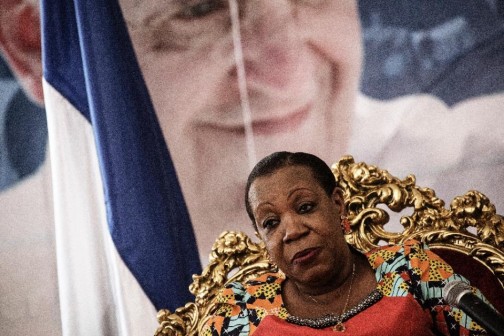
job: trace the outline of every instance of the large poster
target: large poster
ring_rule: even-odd
[[[490,198],[501,212],[504,207],[504,199],[499,189],[504,177],[503,154],[504,134],[501,125],[503,120],[502,109],[504,83],[502,79],[504,54],[503,1],[468,1],[461,4],[457,1],[411,3],[403,1],[394,1],[388,6],[382,6],[370,1],[360,1],[360,10],[365,49],[365,64],[361,82],[361,91],[365,96],[362,110],[358,114],[355,127],[356,132],[350,150],[357,158],[376,163],[399,175],[414,173],[420,185],[433,187],[439,196],[448,203],[457,195],[461,195],[470,189],[480,190]]]
[[[503,176],[502,92],[504,85],[502,78],[504,49],[502,7],[498,2],[464,1],[417,3],[394,1],[385,5],[370,1],[306,1],[288,7],[283,1],[260,4],[248,1],[241,10],[241,44],[253,133],[254,151],[250,151],[242,111],[244,102],[239,89],[239,68],[235,60],[233,37],[226,28],[230,21],[226,4],[220,2],[189,5],[142,4],[124,0],[125,15],[141,66],[177,169],[191,214],[201,255],[205,256],[218,232],[233,228],[253,233],[242,207],[244,183],[252,161],[278,150],[312,152],[331,164],[345,154],[386,168],[400,176],[415,173],[420,184],[434,187],[447,202],[472,188],[479,189],[492,198],[500,210],[504,205],[498,186]]]
[[[349,153],[357,160],[378,165],[399,176],[415,173],[419,185],[432,187],[447,202],[470,189],[482,191],[495,203],[498,212],[504,212],[504,198],[500,189],[504,176],[504,10],[502,1],[389,1],[385,4],[369,0],[239,1],[238,22],[231,20],[228,1],[195,1],[177,2],[120,0],[121,6],[142,72],[178,176],[189,211],[201,260],[204,265],[214,240],[223,230],[238,230],[255,235],[243,205],[245,180],[254,162],[271,152],[281,150],[311,152],[330,164]],[[7,336],[27,330],[23,319],[29,310],[30,319],[53,335],[61,332],[58,319],[49,319],[58,308],[57,277],[50,177],[47,150],[47,130],[42,111],[27,102],[4,67],[0,70],[0,119],[0,208],[1,256],[9,261],[0,273],[0,283],[15,279],[15,286],[0,287],[0,295],[8,299],[0,302],[0,331]],[[19,79],[27,75],[18,71],[13,53],[25,50],[11,48],[6,34],[0,34],[3,52]],[[41,278],[27,277],[27,256],[41,256],[36,261]],[[2,13],[21,13],[11,8],[26,8],[34,2],[10,1]],[[1,28],[4,33],[17,23],[2,14]],[[29,308],[20,303],[26,295],[30,296],[37,309]],[[20,228],[37,228],[30,234],[19,235]],[[46,284],[46,291],[40,292],[40,281]],[[27,92],[37,89],[24,85]]]

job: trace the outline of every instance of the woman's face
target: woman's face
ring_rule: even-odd
[[[297,282],[315,284],[338,273],[340,268],[349,257],[349,248],[345,241],[340,224],[340,218],[343,202],[337,188],[330,197],[314,178],[310,169],[303,166],[291,166],[280,169],[271,175],[260,177],[253,182],[250,189],[249,198],[259,234],[264,241],[271,258],[288,277]]]
[[[242,199],[247,175],[250,170],[238,82],[228,0],[121,0],[121,4],[143,74],[178,173],[194,226],[200,250],[206,256],[216,236],[231,225],[247,232],[248,220],[242,209]],[[350,122],[358,89],[361,60],[360,28],[356,0],[238,0],[242,48],[257,158],[278,150],[310,152],[329,162],[334,161],[346,152],[347,141],[350,134]]]

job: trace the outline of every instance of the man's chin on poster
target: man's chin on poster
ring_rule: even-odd
[[[205,264],[215,238],[224,230],[241,230],[253,236],[253,229],[243,207],[245,181],[251,166],[250,162],[280,150],[311,152],[330,163],[346,153],[358,88],[362,57],[361,35],[357,1],[239,1],[241,44],[254,142],[255,153],[250,153],[247,146],[238,75],[239,70],[234,52],[236,41],[232,33],[228,1],[186,2],[163,2],[122,0],[121,4],[137,56],[180,180],[195,232],[202,263]]]

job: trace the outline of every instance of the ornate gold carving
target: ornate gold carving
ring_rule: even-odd
[[[243,233],[238,233],[230,231],[226,231],[221,234],[213,245],[209,263],[200,275],[193,275],[193,282],[189,287],[190,292],[195,295],[195,303],[188,303],[184,308],[179,308],[173,313],[167,310],[161,310],[158,314],[158,320],[160,326],[154,335],[198,335],[198,332],[205,323],[207,318],[216,307],[211,304],[219,290],[226,283],[234,281],[245,281],[262,273],[278,270],[269,261],[267,252],[262,242],[256,243]]]
[[[495,273],[500,282],[504,285],[504,218],[496,213],[495,208],[486,196],[477,191],[470,191],[464,195],[454,198],[448,210],[444,207],[445,203],[437,197],[432,189],[416,186],[415,176],[411,175],[402,180],[375,166],[364,163],[355,163],[353,157],[345,156],[336,164],[332,166],[333,173],[344,193],[345,204],[352,231],[346,237],[347,241],[362,252],[368,251],[382,243],[398,243],[413,237],[434,247],[443,247],[470,255],[479,260]],[[196,298],[194,303],[189,303],[172,313],[167,310],[161,310],[158,315],[159,326],[155,335],[196,335],[215,308],[214,299],[219,289],[230,281],[243,281],[268,271],[275,271],[269,260],[263,244],[253,242],[244,233],[223,232],[213,246],[209,263],[201,275],[193,275],[193,282],[189,288]],[[389,215],[380,204],[395,212],[400,212],[405,209],[411,209],[411,214],[402,216],[400,222],[404,229],[402,232],[389,232],[385,226],[389,220]]]

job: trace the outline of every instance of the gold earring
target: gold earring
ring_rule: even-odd
[[[278,265],[277,267],[276,262],[275,264],[269,255],[267,256],[268,260],[268,261],[272,269],[278,269]]]

